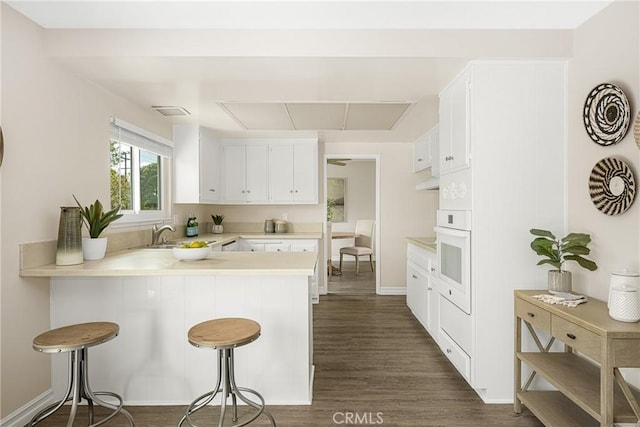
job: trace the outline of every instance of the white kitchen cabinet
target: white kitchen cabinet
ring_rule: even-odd
[[[173,157],[174,181],[174,203],[212,203],[221,201],[220,174],[221,144],[210,130],[194,125],[175,125],[173,129],[174,151]]]
[[[290,143],[269,143],[269,173],[270,199],[271,203],[318,204],[317,142],[313,140]]]
[[[437,124],[424,135],[414,142],[413,152],[414,172],[419,172],[431,168],[432,176],[438,176],[439,166],[438,162],[439,142],[439,127]]]
[[[407,264],[407,304],[418,321],[426,328],[427,327],[428,311],[429,306],[427,302],[428,297],[429,277],[410,261]]]
[[[407,252],[407,268],[406,272],[407,288],[407,304],[415,316],[436,342],[438,338],[439,310],[439,293],[438,280],[435,267],[436,263],[436,253],[412,243],[408,241]]]
[[[483,400],[488,403],[510,403],[514,397],[513,324],[513,289],[546,289],[546,271],[537,265],[529,245],[532,240],[528,230],[539,226],[565,233],[566,213],[565,177],[566,171],[566,61],[478,61],[470,64],[442,93],[444,103],[448,94],[460,98],[453,109],[441,108],[440,126],[442,138],[466,141],[470,154],[467,167],[439,173],[439,209],[471,211],[470,314],[465,314],[446,299],[441,299],[439,329],[449,345],[441,345],[444,353],[461,372]],[[457,158],[457,154],[442,152],[441,159],[448,155]],[[465,96],[468,109],[460,107]],[[441,148],[449,146],[441,140]]]
[[[414,142],[413,149],[413,158],[414,172],[418,172],[424,170],[432,166],[432,161],[430,147],[430,140],[429,133],[427,133]]]
[[[222,196],[220,163],[222,149],[219,142],[208,129],[201,128],[200,135],[201,135],[200,142],[200,200],[202,203],[211,202],[219,202]]]
[[[234,142],[223,144],[224,195],[224,202],[231,203],[268,203],[268,148],[267,144]]]
[[[442,175],[460,170],[469,167],[470,157],[470,94],[471,88],[470,71],[466,70],[440,93],[439,114],[439,174]]]

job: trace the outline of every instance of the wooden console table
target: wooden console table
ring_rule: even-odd
[[[587,302],[574,308],[544,303],[531,297],[546,292],[541,290],[515,290],[515,388],[514,411],[520,414],[522,403],[547,426],[587,426],[592,425],[611,426],[615,423],[640,423],[640,392],[631,389],[618,368],[640,368],[640,323],[626,323],[611,319],[605,302],[589,298]],[[522,352],[522,325],[526,326],[540,352]],[[535,375],[540,375],[555,387],[558,391],[544,391],[528,390]],[[528,365],[533,371],[523,386],[522,384],[522,363]],[[564,352],[550,352],[551,346],[556,339],[564,343]],[[544,346],[533,327],[550,335],[549,341]]]

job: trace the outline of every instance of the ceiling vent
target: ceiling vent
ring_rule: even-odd
[[[190,112],[183,107],[175,106],[151,106],[151,108],[159,112],[165,116],[179,116],[190,115]]]
[[[392,130],[415,102],[405,102],[260,102],[256,103],[236,102],[221,102],[217,104],[245,130]]]

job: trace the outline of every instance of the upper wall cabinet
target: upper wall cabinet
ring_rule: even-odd
[[[437,125],[424,135],[414,142],[413,152],[414,172],[419,172],[431,168],[432,176],[438,176],[439,164],[438,156],[439,148],[439,126]]]
[[[173,131],[174,147],[174,203],[242,204],[246,203],[265,204],[318,204],[318,145],[316,139],[274,140],[219,140],[211,130],[194,125],[175,125]]]
[[[223,183],[224,189],[222,203],[293,204],[318,204],[318,184],[317,139],[289,141],[257,140],[246,141],[232,140],[224,141],[222,145],[223,169]]]
[[[224,203],[268,203],[268,175],[269,171],[268,164],[268,145],[259,143],[225,142],[223,148]]]
[[[282,143],[269,143],[269,174],[270,202],[275,203],[317,204],[318,200],[317,143],[315,140],[310,142]]]
[[[440,124],[439,141],[439,175],[442,175],[469,167],[470,151],[470,73],[468,69],[455,80],[440,93],[439,116]]]
[[[194,125],[175,125],[173,129],[174,149],[173,163],[174,189],[174,203],[218,203],[221,199],[220,172],[220,155],[221,147],[219,142],[213,133],[207,129]]]

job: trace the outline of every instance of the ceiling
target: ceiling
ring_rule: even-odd
[[[195,122],[218,131],[223,136],[315,135],[327,142],[408,142],[417,138],[437,122],[437,94],[470,60],[502,58],[568,58],[571,53],[571,31],[607,6],[612,1],[481,1],[277,1],[76,1],[7,1],[6,3],[46,29],[44,42],[50,56],[73,72],[151,111],[153,106],[181,107],[191,114],[163,118],[176,123]]]

